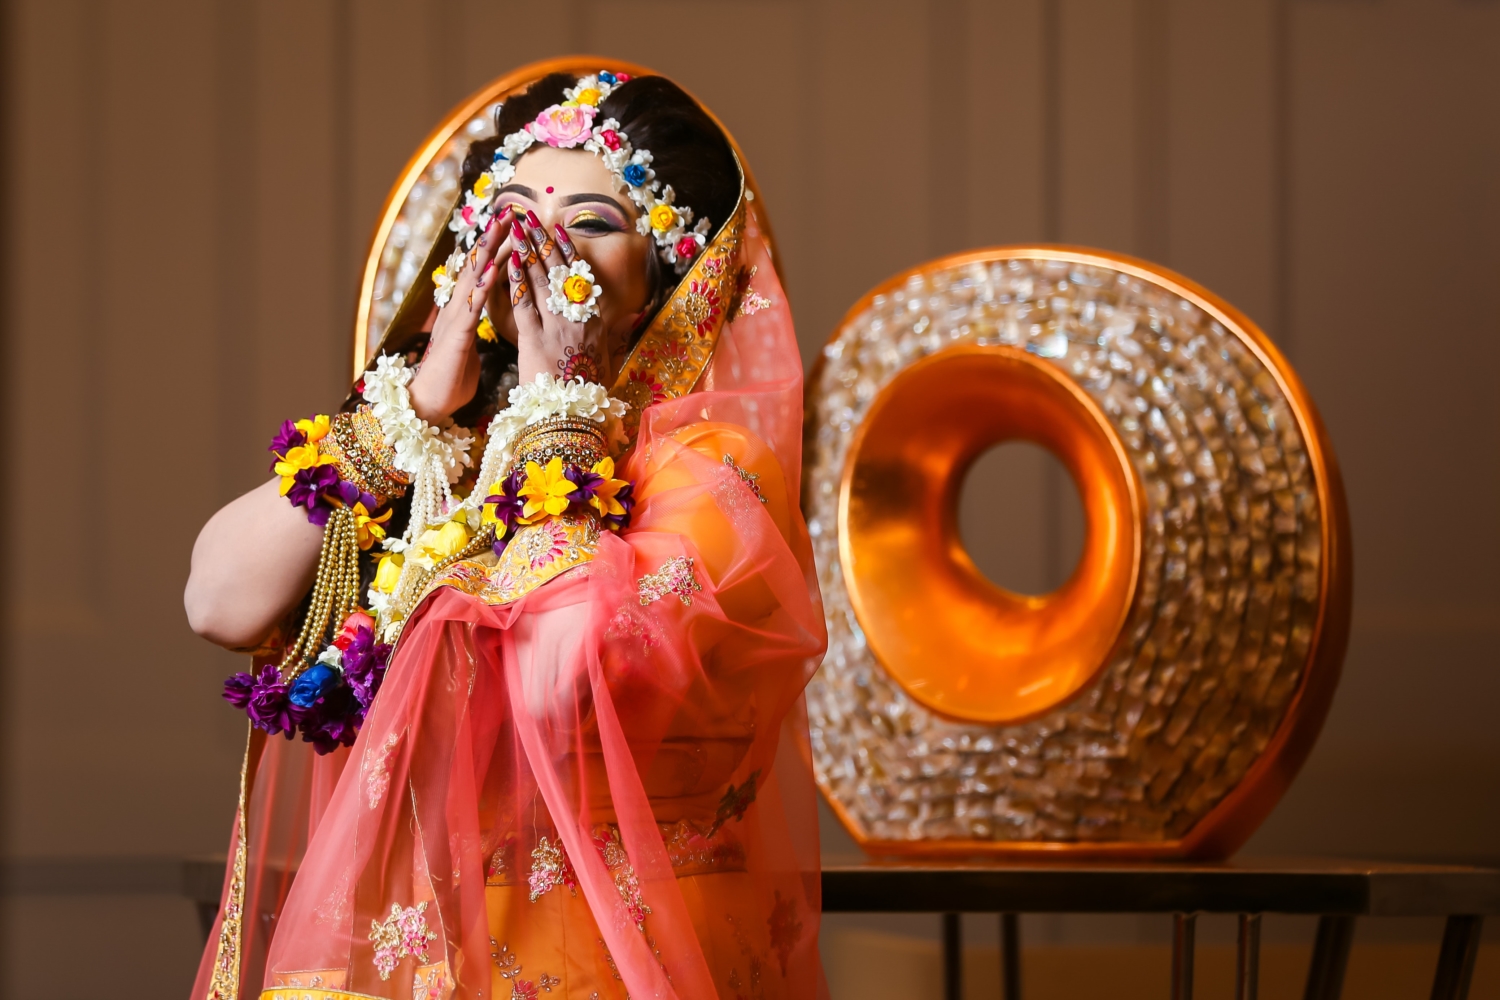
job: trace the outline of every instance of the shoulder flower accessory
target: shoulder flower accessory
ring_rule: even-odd
[[[564,90],[565,100],[544,110],[527,126],[505,137],[494,154],[491,169],[479,177],[454,211],[448,228],[458,235],[453,255],[433,272],[434,298],[440,308],[450,300],[455,279],[466,262],[466,254],[493,216],[497,192],[514,178],[516,161],[537,142],[561,149],[581,148],[598,155],[615,180],[616,188],[627,195],[642,210],[636,226],[641,234],[654,237],[660,257],[681,276],[706,246],[711,226],[707,218],[696,219],[691,207],[676,204],[674,189],[658,180],[649,150],[634,148],[616,119],[600,119],[600,104],[632,76],[603,71],[580,78],[575,86]]]

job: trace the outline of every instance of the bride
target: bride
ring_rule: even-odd
[[[225,696],[252,724],[221,909],[197,979],[194,998],[550,998],[586,1000],[816,997],[821,991],[817,838],[801,691],[824,646],[822,618],[799,496],[802,373],[791,322],[753,196],[731,140],[704,109],[665,77],[612,72],[536,74],[495,112],[496,135],[472,143],[451,223],[429,257],[433,297],[414,288],[349,400],[335,413],[287,421],[270,445],[275,478],[218,511],[198,538],[184,602],[194,629],[214,643],[255,652],[255,667],[226,681]]]

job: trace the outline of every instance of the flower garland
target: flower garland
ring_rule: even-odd
[[[617,120],[610,118],[598,121],[600,103],[632,78],[629,74],[603,71],[580,78],[575,86],[564,90],[565,100],[542,111],[533,122],[504,138],[493,156],[491,169],[480,175],[453,214],[448,227],[457,235],[454,253],[433,272],[434,300],[441,309],[450,300],[455,282],[478,235],[491,223],[497,192],[514,178],[516,161],[537,142],[561,149],[582,148],[599,156],[618,186],[642,210],[636,224],[639,233],[653,237],[661,257],[681,276],[706,246],[711,227],[709,220],[701,217],[695,224],[692,208],[676,204],[674,188],[662,184],[652,167],[653,155],[647,150],[634,148]]]
[[[613,478],[615,469],[613,459],[606,456],[587,469],[554,456],[544,467],[533,461],[513,469],[506,478],[492,485],[492,494],[485,497],[482,512],[483,523],[496,525],[495,551],[499,556],[517,527],[537,523],[549,517],[572,513],[594,513],[607,529],[618,531],[628,526],[634,505],[633,486],[629,481]]]
[[[267,449],[275,456],[270,470],[280,477],[279,492],[295,506],[306,507],[309,523],[325,527],[332,512],[340,508],[352,508],[361,551],[385,537],[385,526],[393,513],[389,510],[377,515],[379,504],[374,496],[351,483],[340,479],[335,458],[322,452],[318,445],[330,434],[331,418],[326,415],[317,415],[303,420],[285,420]]]
[[[326,754],[341,746],[351,746],[383,681],[391,646],[376,641],[373,618],[361,610],[347,616],[338,634],[312,665],[287,684],[274,664],[264,664],[257,673],[239,672],[225,680],[223,698],[248,714],[252,725],[274,736],[284,733],[289,740],[300,731],[304,742],[312,743],[319,754]]]
[[[395,450],[394,467],[411,477],[411,525],[421,530],[452,504],[451,486],[469,463],[473,437],[467,430],[449,421],[442,429],[428,424],[417,416],[412,406],[408,387],[415,373],[400,355],[382,355],[363,379],[362,397],[368,402],[384,433],[386,443]]]

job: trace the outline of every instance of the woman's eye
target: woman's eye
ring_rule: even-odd
[[[575,215],[568,223],[569,229],[578,229],[586,233],[602,233],[619,231],[619,227],[603,217],[592,211],[584,210]]]

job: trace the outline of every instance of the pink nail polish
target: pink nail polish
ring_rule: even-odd
[[[521,259],[517,251],[513,250],[511,253],[511,262],[514,269],[519,272],[522,267]]]
[[[528,210],[526,214],[528,222],[533,229],[543,229],[539,219],[534,212],[535,211]]]
[[[518,243],[524,243],[527,238],[519,222],[512,221],[512,238]]]

